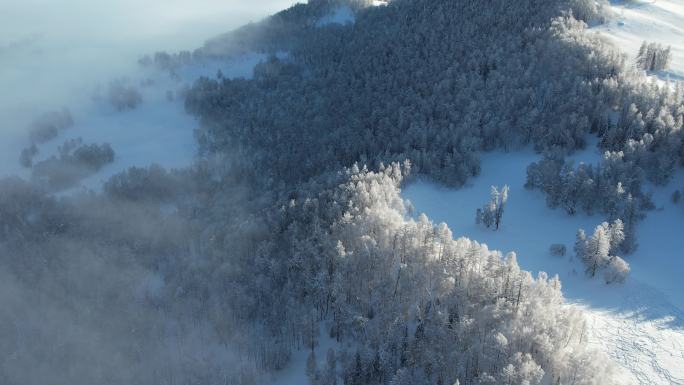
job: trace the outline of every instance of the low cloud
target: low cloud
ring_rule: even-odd
[[[111,2],[95,2],[88,0],[70,0],[63,2],[48,0],[10,0],[9,4],[3,4],[0,34],[0,137],[20,125],[25,125],[32,115],[74,104],[90,96],[85,94],[97,84],[105,83],[113,77],[121,76],[135,67],[137,58],[143,54],[159,50],[173,51],[198,48],[208,38],[274,13],[293,4],[293,0],[266,0],[255,2],[240,0],[153,0],[142,2],[131,0]]]

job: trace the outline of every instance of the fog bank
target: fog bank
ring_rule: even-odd
[[[44,112],[66,107],[76,114],[90,99],[96,87],[105,85],[113,78],[124,77],[136,68],[138,59],[141,55],[159,50],[176,51],[184,49],[191,50],[201,46],[205,40],[249,22],[259,20],[293,4],[294,0],[265,0],[254,3],[241,0],[154,0],[143,2],[128,0],[101,3],[83,0],[52,1],[48,0],[12,0],[0,8],[3,21],[0,25],[0,138],[4,144],[2,149],[26,147],[25,130],[30,121]],[[4,176],[10,168],[7,163],[16,161],[16,154],[3,153],[0,159]]]

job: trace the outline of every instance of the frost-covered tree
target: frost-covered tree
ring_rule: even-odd
[[[573,249],[574,252],[577,257],[583,260],[584,255],[587,253],[587,239],[585,231],[586,230],[579,228],[576,234],[576,240]]]
[[[637,68],[648,71],[658,71],[667,70],[669,67],[671,59],[671,47],[665,47],[658,43],[648,42],[644,41],[640,47],[636,60]]]
[[[511,149],[530,143],[539,151],[551,148],[575,149],[583,147],[586,134],[603,119],[614,96],[609,82],[618,77],[624,61],[606,42],[582,31],[598,11],[595,2],[584,0],[552,0],[541,7],[528,1],[515,8],[500,0],[491,6],[507,9],[497,14],[479,11],[468,1],[431,0],[418,2],[396,2],[390,7],[358,8],[354,26],[313,30],[324,1],[297,5],[271,18],[208,42],[197,55],[233,54],[246,51],[289,52],[287,60],[275,54],[255,67],[254,79],[200,79],[188,93],[185,107],[208,123],[199,130],[212,146],[202,146],[203,151],[216,151],[226,142],[241,143],[243,164],[265,164],[269,177],[288,183],[312,177],[322,171],[334,171],[357,162],[373,165],[411,158],[419,172],[451,185],[460,186],[480,171],[478,152],[498,148]],[[452,21],[436,20],[434,15],[453,15]],[[277,100],[278,109],[257,108]],[[315,152],[314,148],[327,148],[334,143],[336,150]],[[363,60],[350,60],[364,51]],[[407,37],[399,41],[389,37],[398,35]],[[544,42],[538,48],[529,41]],[[553,97],[563,90],[564,98]],[[427,91],[424,84],[436,84]]]
[[[321,375],[320,382],[321,385],[337,385],[337,376],[338,378],[337,369],[337,357],[335,349],[331,348],[326,352],[326,365]]]
[[[482,224],[488,228],[492,227],[496,230],[498,230],[502,219],[506,203],[507,204],[509,187],[505,184],[501,191],[495,186],[491,186],[490,197],[490,201],[481,208],[476,210],[476,224]]]
[[[309,379],[309,383],[312,385],[318,385],[320,378],[320,374],[315,353],[314,351],[311,351],[308,356],[306,366],[306,374]]]
[[[598,269],[604,267],[607,262],[610,249],[610,235],[603,226],[598,226],[595,230],[594,234],[587,240],[587,244],[585,248],[585,254],[580,257],[586,265],[586,272],[590,277],[594,277]]]
[[[115,154],[114,151],[108,143],[99,144],[84,144],[81,138],[76,138],[64,142],[58,149],[59,156],[53,156],[45,160],[33,164],[32,173],[32,179],[45,183],[50,189],[61,190],[73,186],[82,179],[95,173],[108,164],[113,162]]]
[[[630,268],[628,263],[621,258],[617,256],[612,256],[609,260],[605,270],[604,275],[605,282],[609,284],[615,282],[622,283],[630,272]]]
[[[610,241],[610,252],[614,253],[618,251],[625,240],[624,226],[622,221],[618,218],[609,225],[606,221],[601,225],[605,230],[609,237]]]
[[[606,269],[604,276],[607,283],[616,282],[622,282],[629,271],[629,267],[626,262],[619,257],[612,254],[621,249],[622,245],[625,240],[624,225],[620,219],[617,219],[611,223],[604,222],[597,227],[591,237],[587,238],[583,229],[579,229],[576,238],[574,249],[576,256],[585,264],[587,276],[594,277],[599,270]]]

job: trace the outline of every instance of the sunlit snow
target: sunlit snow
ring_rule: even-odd
[[[684,0],[635,0],[633,1],[611,1],[611,14],[607,22],[592,28],[614,41],[628,56],[631,65],[633,62],[643,41],[653,42],[672,47],[672,60],[669,71],[664,71],[661,76],[684,81]]]

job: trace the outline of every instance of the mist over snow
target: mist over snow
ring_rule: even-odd
[[[99,90],[104,90],[113,79],[132,78],[137,82],[142,78],[137,61],[142,55],[164,50],[174,52],[185,49],[191,51],[210,38],[250,22],[257,21],[293,4],[294,0],[266,0],[257,2],[205,0],[190,1],[170,0],[100,2],[81,0],[54,1],[48,0],[4,1],[0,9],[2,20],[0,24],[0,140],[0,176],[17,173],[17,159],[20,149],[27,146],[26,129],[32,120],[46,112],[66,108],[71,111],[78,125],[94,112],[92,97]],[[54,140],[61,144],[61,137]]]

